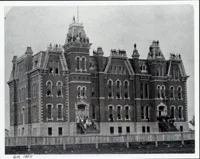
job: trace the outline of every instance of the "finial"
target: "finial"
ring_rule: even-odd
[[[135,44],[134,44],[134,45],[135,50],[137,45]]]

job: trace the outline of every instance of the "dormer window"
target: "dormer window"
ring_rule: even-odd
[[[141,67],[141,72],[143,73],[147,73],[147,67],[145,63],[143,63]]]

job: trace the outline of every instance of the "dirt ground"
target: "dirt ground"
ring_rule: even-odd
[[[181,145],[181,144],[180,140],[179,142],[158,142],[158,147],[155,146],[155,143],[131,143],[129,144],[129,148],[127,148],[125,143],[104,144],[99,144],[98,149],[96,149],[95,144],[73,145],[66,145],[66,150],[63,150],[63,146],[62,145],[52,146],[31,146],[30,150],[27,149],[27,147],[6,147],[5,152],[5,154],[148,154],[169,153],[194,153],[195,151],[194,141],[185,141],[185,145]]]

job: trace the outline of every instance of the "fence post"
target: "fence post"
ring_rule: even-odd
[[[63,146],[63,150],[66,150],[66,146],[64,137],[62,137]]]
[[[184,145],[183,132],[181,132],[181,144]]]
[[[95,139],[96,137],[96,149],[98,149],[98,136],[96,135]]]
[[[125,143],[126,141],[126,147],[129,148],[128,135],[125,135],[124,138]]]
[[[154,135],[155,139],[155,146],[158,147],[157,134]]]
[[[27,137],[28,150],[29,151],[30,151],[31,143],[31,138],[29,137]]]

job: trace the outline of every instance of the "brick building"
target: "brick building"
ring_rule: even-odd
[[[49,45],[46,51],[41,51],[33,55],[32,47],[27,47],[26,52],[20,57],[14,56],[12,61],[13,65],[9,82],[8,83],[10,90],[10,136],[25,136],[29,135],[38,136],[43,136],[72,135],[84,133],[111,134],[143,133],[165,131],[188,131],[187,112],[187,89],[186,84],[188,76],[186,74],[180,55],[170,54],[170,59],[166,60],[162,52],[158,41],[153,41],[149,48],[149,52],[146,59],[139,59],[140,54],[135,43],[133,50],[132,57],[128,58],[125,50],[111,50],[109,57],[104,57],[103,49],[99,47],[91,56],[89,53],[91,44],[85,32],[82,24],[78,23],[74,21],[69,27],[67,37],[64,45]]]

